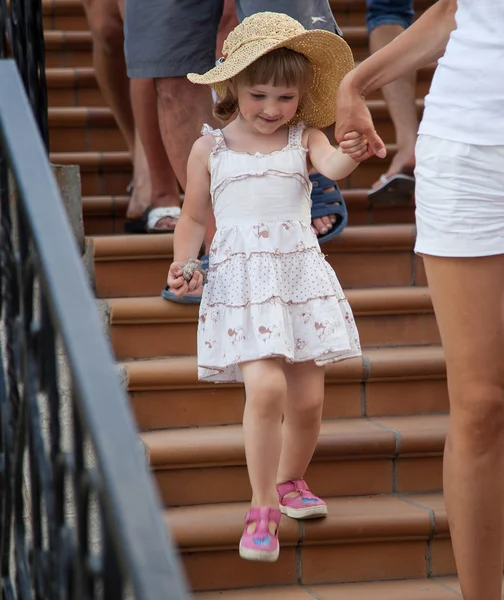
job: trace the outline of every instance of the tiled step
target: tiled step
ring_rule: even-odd
[[[125,193],[132,176],[131,158],[129,152],[98,152],[51,152],[50,157],[52,164],[69,165],[76,165],[80,167],[82,190],[82,195],[120,195]]]
[[[131,176],[131,159],[128,152],[98,152],[51,152],[51,161],[55,164],[76,164],[81,166],[82,192],[84,196],[109,195],[117,196],[123,194]],[[387,170],[389,164],[397,150],[396,144],[387,144],[387,156],[384,160],[374,156],[359,165],[357,169],[347,178],[339,182],[341,189],[357,189],[370,188],[383,172]]]
[[[448,401],[444,355],[439,346],[369,349],[364,350],[362,357],[326,366],[324,418],[328,419],[389,416],[413,414],[443,413],[448,411]],[[140,430],[150,430],[239,424],[242,420],[244,403],[244,391],[241,384],[219,384],[198,382],[196,357],[188,356],[123,362],[130,401]]]
[[[47,68],[88,67],[92,66],[92,39],[91,34],[88,30],[76,31],[49,30],[44,32],[45,54],[45,63]]]
[[[110,109],[103,107],[54,107],[49,109],[50,143],[50,150],[54,152],[125,151],[127,148]],[[395,131],[391,122],[386,104],[383,100],[369,100],[368,105],[378,132],[385,143],[393,143],[395,139]],[[423,108],[423,100],[417,100],[417,106],[420,117]]]
[[[93,67],[81,67],[63,68],[55,67],[47,69],[48,100],[51,107],[96,106],[107,106],[98,88]],[[430,65],[419,70],[417,79],[416,98],[422,99],[428,92],[434,71],[436,65]],[[369,95],[370,100],[382,98],[380,90]]]
[[[87,22],[82,4],[82,0],[43,0],[42,4],[44,28],[54,30],[87,30]],[[365,0],[331,0],[330,2],[333,13],[340,27],[353,26],[365,26],[365,11],[366,9]],[[417,16],[432,4],[431,0],[416,0],[415,4],[415,8]]]
[[[87,30],[77,31],[68,31],[48,30],[44,32],[46,55],[46,64],[48,68],[60,67],[88,67],[92,66],[92,39],[91,32]],[[362,60],[368,56],[368,35],[366,27],[362,26],[347,26],[342,28],[345,39],[352,49],[355,60]]]
[[[300,586],[279,586],[255,589],[235,589],[224,591],[201,592],[194,594],[194,600],[282,600],[286,599],[291,600],[383,600],[454,600],[460,597],[460,587],[456,577],[436,577],[434,578],[391,581],[379,581],[360,583]]]
[[[43,0],[42,4],[44,29],[61,30],[83,30],[87,29],[87,22],[82,4],[82,0]],[[365,26],[365,13],[366,7],[365,0],[331,0],[330,2],[333,13],[340,27],[353,26]],[[415,0],[415,8],[417,16],[432,4],[432,0]]]
[[[412,224],[347,227],[338,237],[321,246],[328,260],[335,270],[344,289],[354,288],[427,285],[422,260],[413,251],[415,229]],[[137,236],[98,236],[93,238],[97,295],[102,298],[149,296],[158,296],[165,284],[173,249],[173,236],[169,234]]]
[[[49,108],[50,146],[50,152],[83,152],[98,151],[102,152],[119,151],[127,151],[127,146],[110,109],[97,107],[79,107],[63,108]]]
[[[335,19],[340,27],[351,26],[364,26],[366,23],[366,0],[329,0]],[[416,17],[420,16],[423,12],[433,4],[432,0],[415,0],[414,6]]]
[[[86,19],[82,0],[42,0],[42,5],[43,25],[45,30],[51,30],[78,31],[87,30],[88,24]]]
[[[106,107],[106,103],[98,86],[95,75],[94,69],[90,67],[82,67],[78,68],[47,68],[46,73],[48,93],[48,102],[50,107]]]
[[[248,504],[242,503],[175,508],[166,511],[165,516],[180,550],[189,581],[194,590],[222,590],[239,587],[285,585],[313,586],[322,584],[412,579],[453,575],[455,571],[445,507],[441,493],[424,495],[328,498],[328,518],[302,522],[282,517],[280,533],[281,548],[279,562],[271,564],[253,563],[239,558],[237,548],[243,526],[243,520]]]
[[[118,298],[109,300],[110,312],[111,339],[117,359],[148,358],[160,356],[179,356],[196,354],[196,337],[199,307],[181,305],[158,297]],[[358,289],[349,290],[346,294],[352,308],[359,330],[362,347],[386,347],[440,344],[439,334],[428,289],[420,286]]]
[[[414,202],[399,206],[395,206],[387,204],[376,204],[371,208],[367,189],[357,189],[353,190],[342,190],[349,214],[349,225],[393,224],[414,223]],[[124,223],[129,196],[87,196],[83,198],[83,208],[84,224],[86,235],[107,235],[124,233]]]
[[[400,493],[421,493],[442,490],[442,458],[448,418],[445,414],[324,420],[315,454],[305,477],[312,490],[323,497]],[[149,452],[151,468],[158,484],[164,504],[169,507],[246,501],[252,497],[246,468],[242,425],[221,426],[151,431],[140,434]],[[212,485],[212,481],[219,481],[219,486]]]

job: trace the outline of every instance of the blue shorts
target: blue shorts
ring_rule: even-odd
[[[386,24],[396,24],[401,26],[405,29],[411,25],[414,17],[413,0],[367,0],[367,5],[366,20],[369,33],[378,26]]]
[[[129,78],[150,78],[183,77],[189,72],[204,73],[215,65],[216,39],[223,8],[223,0],[126,0],[125,37],[125,53]],[[237,15],[240,20],[258,12],[269,11],[286,13],[300,22],[308,29],[325,29],[342,35],[332,15],[328,0],[235,0]]]

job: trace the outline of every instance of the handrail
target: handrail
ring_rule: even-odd
[[[184,578],[161,516],[161,505],[140,449],[126,395],[115,371],[112,354],[104,335],[86,275],[47,156],[45,148],[14,60],[0,60],[0,485],[0,547],[2,599],[78,599],[102,598],[123,600],[128,580],[132,585],[136,600],[181,600],[186,597]],[[59,367],[59,339],[62,343],[70,372],[71,396],[64,401],[61,386],[63,372]],[[94,514],[89,505],[96,500],[100,526],[96,536],[92,531]],[[8,183],[7,169],[12,173],[15,185]],[[70,427],[65,427],[65,411],[69,413]],[[95,458],[89,460],[88,442]]]

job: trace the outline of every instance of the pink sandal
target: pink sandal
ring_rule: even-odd
[[[239,551],[240,556],[247,560],[270,562],[274,562],[278,559],[279,553],[278,528],[280,522],[281,514],[280,510],[274,509],[267,507],[261,507],[259,508],[251,508],[247,514],[245,520],[245,528],[240,542]],[[277,525],[276,533],[272,535],[269,530],[269,522],[274,521]],[[248,533],[247,529],[251,523],[255,523],[256,527],[253,533]]]
[[[284,482],[277,485],[277,489],[280,507],[280,511],[290,517],[296,519],[303,519],[323,517],[327,515],[327,507],[325,502],[313,494],[309,489],[305,481],[301,479]],[[298,492],[298,495],[294,497],[285,497],[292,492]]]

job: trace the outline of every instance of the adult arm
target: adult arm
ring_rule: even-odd
[[[373,153],[382,158],[386,155],[385,146],[375,131],[371,117],[365,102],[366,96],[371,92],[407,74],[431,63],[443,55],[451,33],[456,26],[455,19],[457,0],[438,0],[438,2],[428,9],[413,25],[384,47],[365,60],[345,77],[339,88],[337,104],[337,120],[334,134],[339,143],[349,131],[357,131],[367,137],[370,150],[366,157]]]

